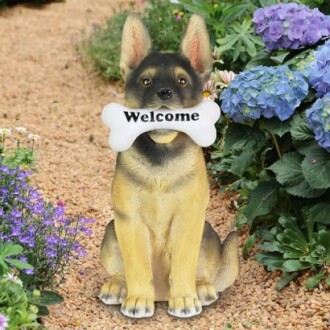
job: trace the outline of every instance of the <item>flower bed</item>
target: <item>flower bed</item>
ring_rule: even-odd
[[[84,218],[80,216],[69,216],[65,215],[64,203],[60,200],[55,207],[51,202],[46,202],[38,191],[29,184],[29,177],[31,173],[27,168],[33,166],[35,145],[40,136],[33,134],[27,135],[31,145],[25,145],[26,129],[18,127],[12,141],[13,132],[9,129],[0,129],[0,250],[0,329],[11,329],[23,327],[31,328],[40,326],[38,321],[39,317],[48,313],[47,305],[62,302],[63,298],[53,291],[63,278],[69,264],[72,260],[84,257],[86,253],[83,243],[84,238],[92,234],[88,226],[93,220]]]

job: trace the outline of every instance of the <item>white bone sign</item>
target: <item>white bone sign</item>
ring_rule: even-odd
[[[111,103],[105,106],[102,113],[102,120],[110,130],[109,143],[112,149],[118,152],[124,151],[130,148],[138,136],[145,132],[162,129],[177,131],[187,134],[194,142],[202,147],[210,146],[216,139],[216,131],[215,124],[220,116],[220,108],[214,101],[208,100],[204,100],[195,107],[171,110],[172,109],[159,109],[155,110],[149,109],[131,109],[116,103]]]

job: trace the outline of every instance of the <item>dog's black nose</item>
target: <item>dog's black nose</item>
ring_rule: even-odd
[[[157,93],[158,97],[162,100],[166,100],[172,97],[172,95],[173,91],[170,89],[162,88],[157,91]]]

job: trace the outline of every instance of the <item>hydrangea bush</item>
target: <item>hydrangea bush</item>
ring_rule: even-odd
[[[220,117],[221,139],[212,155],[213,161],[211,168],[222,185],[226,183],[228,188],[238,193],[233,205],[238,209],[235,224],[239,227],[247,225],[250,229],[250,235],[243,248],[243,256],[247,257],[255,243],[259,241],[259,253],[255,254],[255,259],[262,264],[270,271],[277,270],[283,272],[276,289],[281,289],[304,271],[308,271],[309,275],[305,284],[309,290],[319,285],[330,286],[328,270],[330,263],[330,119],[329,65],[330,61],[329,40],[315,50],[309,46],[329,35],[328,17],[315,10],[295,4],[280,4],[257,10],[254,16],[257,32],[263,34],[265,46],[273,50],[255,60],[252,66],[237,74],[227,89],[221,93],[219,100],[224,116]],[[283,48],[300,49],[292,52],[274,51]],[[278,65],[266,67],[259,63],[265,63]]]
[[[301,47],[310,46],[315,44],[323,38],[330,35],[330,17],[323,14],[317,8],[311,9],[306,6],[293,3],[280,3],[275,5],[264,8],[260,8],[256,10],[253,17],[253,21],[255,25],[255,32],[262,36],[264,42],[266,47],[271,50],[286,49],[297,49]]]

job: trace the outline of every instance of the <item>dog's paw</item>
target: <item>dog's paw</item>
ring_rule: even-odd
[[[199,299],[195,297],[194,298],[189,296],[186,296],[182,297],[173,297],[169,299],[169,305],[168,312],[170,315],[175,316],[181,318],[186,318],[198,315],[202,312],[202,305]]]
[[[154,312],[154,303],[153,299],[149,298],[145,298],[136,296],[128,296],[122,303],[121,309],[120,309],[123,315],[134,318],[140,318],[149,317],[153,316]]]
[[[219,296],[216,291],[215,286],[206,281],[197,281],[196,286],[197,293],[198,297],[201,302],[202,306],[210,305],[211,304],[217,300]]]
[[[99,297],[102,301],[104,303],[108,305],[114,305],[121,304],[122,302],[125,298],[127,294],[126,287],[126,283],[124,279],[116,277],[113,277],[106,283],[101,287]]]

